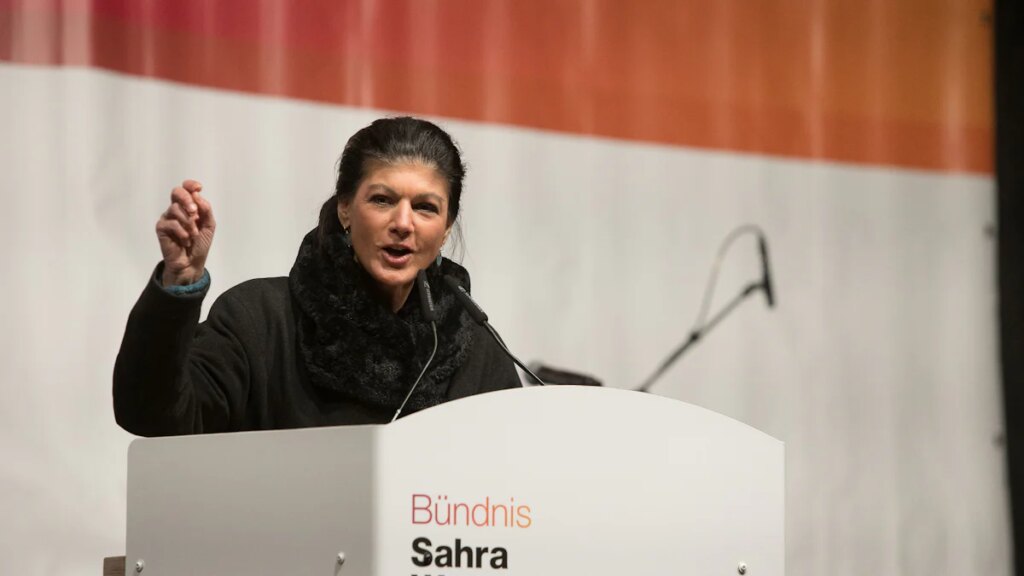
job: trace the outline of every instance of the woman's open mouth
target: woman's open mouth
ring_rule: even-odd
[[[411,260],[413,252],[410,248],[398,245],[394,245],[390,246],[385,246],[382,251],[385,262],[392,266],[403,266]]]

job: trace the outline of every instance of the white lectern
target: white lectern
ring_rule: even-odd
[[[143,576],[224,575],[367,576],[482,574],[519,575],[720,575],[781,576],[784,571],[784,444],[748,426],[708,410],[657,396],[606,388],[552,386],[495,392],[448,403],[385,425],[322,428],[135,440],[129,451],[126,572]]]

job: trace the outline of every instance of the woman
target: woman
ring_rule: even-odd
[[[204,265],[216,230],[212,207],[202,195],[202,184],[189,180],[173,190],[170,205],[155,227],[164,258],[131,312],[115,368],[113,390],[116,421],[128,431],[146,436],[388,422],[406,396],[433,349],[433,333],[414,294],[416,273],[425,269],[439,311],[437,352],[402,412],[406,414],[452,399],[521,385],[513,365],[480,326],[474,325],[440,278],[450,273],[468,287],[470,278],[462,267],[439,256],[458,214],[465,170],[458,149],[448,134],[432,123],[414,118],[379,119],[352,136],[342,153],[335,193],[321,208],[319,226],[305,237],[288,278],[253,279],[227,291],[214,303],[206,321],[198,325],[201,304],[211,282]]]

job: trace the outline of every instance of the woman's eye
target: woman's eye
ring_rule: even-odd
[[[385,205],[390,204],[390,200],[387,196],[381,195],[375,195],[370,198],[370,202],[374,204],[381,205]]]
[[[436,205],[428,203],[421,203],[416,206],[416,210],[424,211],[437,214],[440,211]]]

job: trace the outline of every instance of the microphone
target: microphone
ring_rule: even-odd
[[[488,316],[470,296],[468,292],[459,283],[457,279],[450,275],[444,275],[444,281],[451,287],[454,294],[470,316],[475,322],[481,325],[487,325],[488,320]]]
[[[645,392],[691,347],[700,341],[734,309],[759,289],[763,289],[768,308],[775,308],[775,294],[770,269],[766,237],[758,225],[748,224],[736,228],[726,236],[721,245],[715,259],[699,313],[688,338],[674,350],[636,390]],[[762,268],[762,276],[760,281],[750,281],[732,300],[708,320],[707,315],[718,276],[719,267],[726,253],[736,239],[747,233],[757,236]]]
[[[518,366],[541,385],[546,385],[545,381],[540,378],[516,357],[510,351],[494,328],[489,324],[487,315],[477,303],[471,298],[469,294],[456,278],[446,273],[443,278],[445,282],[452,290],[456,298],[474,321],[485,328],[503,351]]]
[[[430,322],[433,334],[433,348],[431,353],[403,401],[396,411],[391,421],[392,422],[398,419],[404,407],[409,400],[435,356],[438,346],[438,341],[436,325],[436,321],[439,320],[439,315],[433,300],[429,284],[427,280],[425,271],[422,269],[418,271],[415,280],[420,299],[423,315],[426,320]]]
[[[771,277],[767,247],[766,241],[763,235],[759,233],[758,239],[762,265],[762,283],[767,303],[770,308],[774,308],[775,302],[773,286]]]
[[[439,320],[439,316],[432,297],[430,286],[426,278],[425,270],[421,269],[416,276],[416,283],[423,314],[426,320],[432,322]]]

